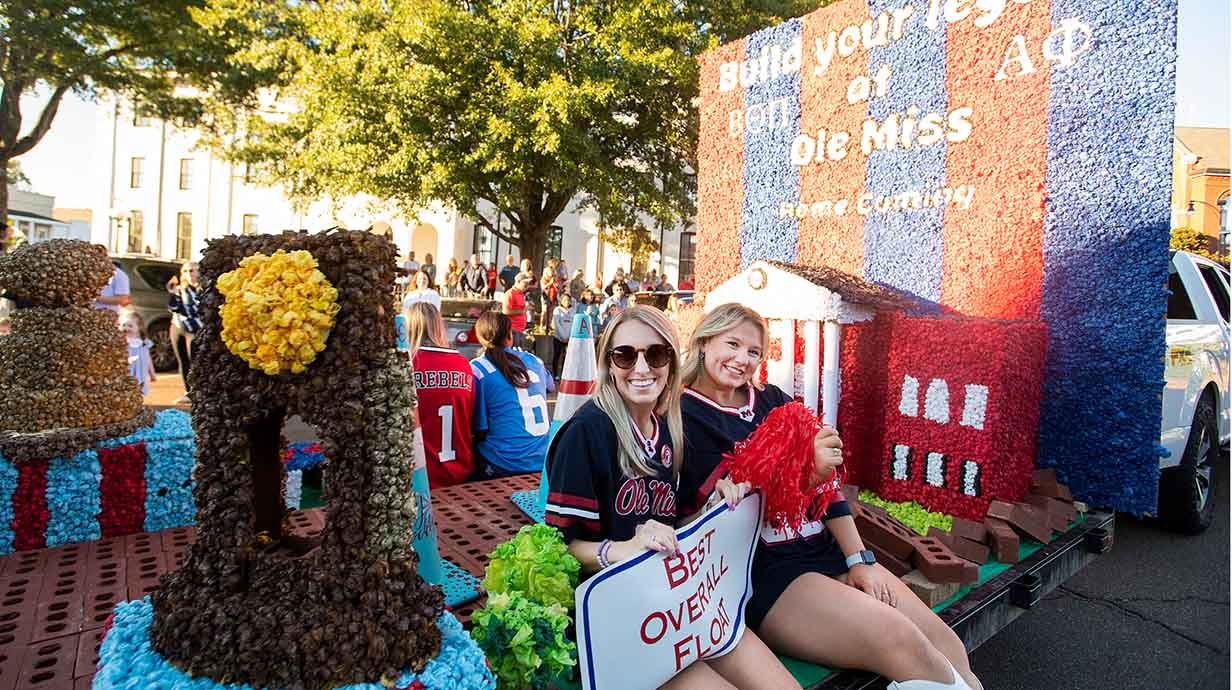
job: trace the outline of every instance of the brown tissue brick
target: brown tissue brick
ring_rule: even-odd
[[[1018,536],[1008,524],[1000,520],[991,517],[986,519],[985,523],[988,533],[989,544],[992,548],[997,560],[1003,563],[1017,563],[1019,559],[1019,549],[1020,541]]]
[[[912,562],[928,579],[939,583],[964,581],[964,561],[956,556],[951,550],[938,540],[926,537],[917,537],[913,543],[914,551],[912,557]]]
[[[984,525],[980,523],[956,517],[952,518],[952,526],[949,533],[955,537],[959,537],[976,542],[983,542],[986,538],[986,529]]]
[[[1036,469],[1033,474],[1033,486],[1039,486],[1045,484],[1050,484],[1054,485],[1058,483],[1058,479],[1054,468],[1052,468]]]
[[[989,552],[989,548],[983,544],[959,537],[955,536],[950,539],[947,543],[955,554],[968,561],[978,564],[984,564],[988,562]]]
[[[906,560],[912,552],[911,536],[905,535],[900,531],[898,523],[892,522],[887,518],[870,512],[864,512],[855,521],[859,534],[866,543],[871,542],[875,543],[891,554],[900,559]]]

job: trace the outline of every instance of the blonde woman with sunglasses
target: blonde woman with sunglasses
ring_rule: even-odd
[[[681,460],[680,372],[675,328],[662,312],[652,307],[633,306],[613,318],[601,340],[597,387],[593,396],[559,431],[548,452],[549,493],[545,521],[563,531],[571,552],[580,562],[585,576],[649,550],[667,554],[678,552],[674,525],[677,520],[676,494]],[[733,651],[717,659],[692,664],[662,687],[675,689],[800,688],[796,682],[764,644],[747,630]],[[647,495],[648,501],[621,500],[630,495]]]
[[[889,690],[966,690],[982,688],[971,670],[964,647],[957,635],[899,580],[866,551],[845,502],[838,499],[822,514],[813,514],[797,533],[763,527],[752,570],[753,594],[746,609],[749,624],[774,651],[822,665],[869,670],[890,679]],[[756,377],[768,350],[768,332],[760,314],[739,304],[723,304],[715,308],[696,326],[681,376],[685,386],[682,413],[688,444],[680,491],[683,514],[692,514],[720,497],[735,505],[749,488],[726,480],[722,456],[753,433],[773,409],[793,399],[773,385],[758,385]],[[814,438],[815,470],[819,480],[829,479],[842,460],[842,442],[833,428],[825,427]]]

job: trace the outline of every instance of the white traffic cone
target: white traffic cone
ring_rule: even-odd
[[[561,426],[583,405],[589,400],[596,381],[597,363],[595,353],[593,324],[589,316],[578,312],[574,317],[560,380],[557,384],[557,398],[549,435],[549,444]],[[541,482],[535,507],[537,515],[531,514],[541,521],[546,505],[548,493],[548,482],[545,459],[544,468],[541,474]]]

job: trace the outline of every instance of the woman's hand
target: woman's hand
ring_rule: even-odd
[[[857,564],[848,571],[847,584],[860,590],[880,601],[893,607],[897,607],[897,594],[880,570],[871,565],[863,564]]]
[[[718,480],[706,508],[710,508],[722,501],[726,502],[731,509],[735,509],[751,489],[751,484],[747,482],[735,483],[725,477]]]
[[[669,553],[678,553],[678,547],[675,530],[671,527],[653,520],[649,520],[637,527],[635,535],[632,539],[626,541],[613,543],[609,550],[609,560],[613,563],[619,562],[636,555],[642,551],[647,549],[658,552]]]
[[[843,462],[842,451],[843,443],[836,430],[829,426],[823,426],[813,439],[814,455],[813,479],[815,484],[819,484],[830,479]]]

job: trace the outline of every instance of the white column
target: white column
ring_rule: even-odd
[[[839,399],[839,358],[841,338],[841,325],[836,321],[826,321],[824,325],[824,345],[822,373],[822,421],[827,424],[836,425]]]
[[[781,345],[779,358],[767,360],[767,378],[768,382],[777,386],[790,396],[795,396],[794,383],[794,370],[795,336],[794,321],[785,319],[774,319],[769,322],[769,335],[771,339],[778,339]]]
[[[804,367],[802,389],[799,393],[807,406],[815,412],[817,411],[819,392],[819,375],[821,371],[821,347],[818,321],[800,321],[801,335],[804,341]]]

